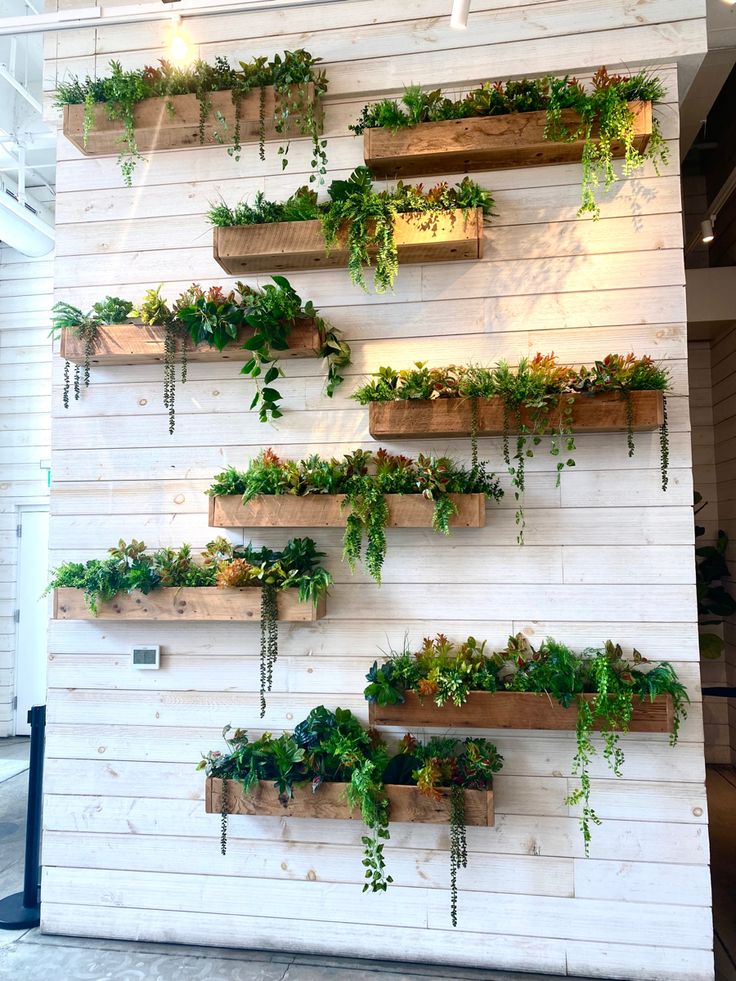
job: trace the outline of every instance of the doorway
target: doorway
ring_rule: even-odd
[[[48,580],[49,506],[29,505],[18,508],[17,612],[15,674],[15,705],[14,730],[16,735],[31,735],[27,720],[28,710],[34,705],[44,704],[46,695],[47,642],[48,624],[48,598],[40,596]]]

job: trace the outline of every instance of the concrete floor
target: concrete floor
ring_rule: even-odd
[[[0,930],[0,980],[5,981],[174,981],[571,981],[546,975],[473,970],[339,958],[331,958],[226,949],[74,938],[44,935],[36,929],[16,932]],[[0,782],[0,898],[22,890],[23,880],[23,849],[28,774],[24,772]],[[28,739],[0,739],[0,760],[27,758],[29,743]]]

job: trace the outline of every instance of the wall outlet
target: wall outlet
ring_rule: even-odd
[[[160,665],[160,646],[137,646],[132,649],[131,666],[135,669],[159,669]]]

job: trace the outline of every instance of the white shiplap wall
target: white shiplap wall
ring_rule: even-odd
[[[53,255],[33,260],[5,246],[0,246],[0,737],[14,733],[13,697],[15,693],[16,633],[13,612],[17,607],[17,539],[18,507],[49,504],[47,467],[50,456],[51,366],[50,311],[53,300]],[[45,585],[44,571],[39,577],[39,594]]]
[[[570,734],[493,733],[507,763],[497,782],[497,828],[469,830],[470,866],[464,876],[459,930],[448,928],[447,828],[395,826],[387,854],[396,883],[384,897],[360,893],[360,828],[348,823],[233,818],[228,858],[219,856],[218,820],[203,814],[202,781],[192,766],[227,722],[257,729],[257,627],[228,625],[54,623],[51,635],[43,928],[49,932],[358,954],[608,977],[710,981],[712,970],[702,730],[692,548],[691,469],[674,58],[704,50],[703,4],[694,0],[478,2],[467,35],[448,30],[448,0],[362,2],[191,22],[203,56],[268,54],[300,45],[325,58],[332,88],[327,117],[331,176],[345,175],[361,161],[361,144],[346,133],[363,103],[414,82],[458,88],[491,76],[594,71],[599,64],[659,63],[670,94],[658,113],[673,153],[661,178],[650,167],[607,197],[599,224],[575,220],[581,168],[572,166],[500,172],[477,177],[496,192],[497,210],[482,262],[403,268],[394,295],[367,298],[338,270],[289,277],[349,337],[356,364],[332,405],[321,398],[321,368],[314,362],[289,363],[284,384],[288,413],[274,431],[247,413],[248,387],[229,364],[194,365],[178,399],[178,432],[169,439],[160,401],[160,367],[98,368],[85,400],[64,413],[56,371],[51,546],[54,560],[99,555],[106,542],[135,535],[153,545],[208,541],[204,487],[224,463],[242,464],[265,443],[289,455],[370,447],[366,412],[346,398],[362,374],[383,364],[488,360],[550,350],[573,362],[628,349],[662,358],[672,370],[670,490],[660,494],[657,434],[641,434],[631,462],[622,437],[579,438],[576,466],[555,489],[553,460],[541,453],[530,463],[526,547],[517,548],[513,499],[490,511],[487,527],[441,540],[426,531],[393,532],[382,590],[339,563],[339,531],[315,532],[337,580],[326,620],[312,627],[285,626],[266,722],[270,729],[292,726],[315,704],[343,705],[366,717],[362,679],[379,646],[443,629],[458,639],[473,631],[497,645],[519,629],[538,641],[548,633],[583,647],[609,638],[676,663],[695,700],[677,750],[662,737],[627,737],[625,780],[615,781],[595,763],[594,799],[605,824],[593,834],[592,858],[584,861],[576,814],[564,805],[575,741]],[[84,305],[110,292],[135,296],[160,280],[171,297],[191,281],[226,282],[212,259],[204,211],[220,194],[230,202],[261,188],[277,199],[306,181],[309,145],[296,140],[284,175],[273,150],[260,166],[251,146],[238,165],[220,148],[159,153],[124,190],[113,158],[86,159],[59,140],[57,296]],[[112,55],[130,66],[156,61],[156,28],[61,33],[46,71],[49,88],[63,71],[101,71]],[[133,674],[126,658],[133,642],[161,643],[164,665],[158,673]],[[444,441],[434,448],[468,456],[467,441]],[[390,443],[392,450],[417,453],[426,443]],[[498,461],[499,440],[487,440],[482,449]],[[277,544],[285,534],[266,532],[254,540]]]

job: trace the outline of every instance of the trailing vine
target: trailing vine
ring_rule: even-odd
[[[541,111],[546,111],[545,139],[556,142],[583,141],[582,162],[582,202],[578,214],[590,214],[594,219],[600,215],[596,195],[600,183],[606,191],[617,178],[612,164],[615,145],[623,145],[623,174],[628,177],[648,159],[656,166],[668,163],[668,149],[655,118],[652,124],[652,131],[645,149],[641,152],[635,147],[634,116],[629,106],[631,102],[656,102],[664,99],[665,91],[660,80],[645,70],[631,76],[609,75],[604,66],[593,75],[590,92],[575,78],[565,77],[486,82],[460,99],[446,98],[439,89],[424,93],[418,85],[408,86],[400,100],[387,99],[364,107],[358,122],[348,128],[358,135],[369,128],[384,127],[392,131],[428,122]]]
[[[311,784],[312,793],[318,796],[326,783],[344,783],[348,807],[359,810],[367,832],[360,838],[363,846],[363,891],[385,892],[393,880],[388,872],[384,849],[389,837],[390,804],[387,790],[391,785],[415,786],[419,793],[435,801],[449,801],[450,838],[451,922],[457,926],[457,870],[468,865],[468,853],[465,830],[465,791],[491,789],[494,775],[504,763],[495,746],[482,738],[459,740],[452,738],[431,739],[422,744],[408,733],[393,754],[376,733],[366,730],[351,712],[338,708],[333,711],[319,705],[291,732],[275,737],[269,732],[251,742],[246,731],[227,726],[223,732],[228,752],[212,751],[204,755],[198,766],[209,778],[237,780],[247,795],[262,781],[272,783],[284,807],[291,801],[296,785]]]
[[[433,502],[432,528],[441,533],[449,535],[451,518],[457,509],[450,495],[478,493],[496,501],[502,496],[495,475],[488,473],[484,462],[471,470],[445,457],[419,456],[416,460],[390,454],[381,449],[374,453],[358,450],[344,456],[343,460],[323,459],[315,454],[301,461],[282,460],[269,448],[252,460],[246,470],[240,471],[232,467],[217,475],[207,492],[210,496],[241,495],[246,502],[260,495],[294,495],[324,494],[345,495],[344,507],[349,509],[343,541],[343,558],[353,569],[361,557],[365,536],[366,542],[364,561],[367,571],[379,585],[387,547],[385,529],[390,518],[385,494],[419,494]]]
[[[591,734],[599,724],[603,741],[603,756],[614,776],[621,776],[624,757],[619,735],[629,729],[635,702],[652,701],[659,695],[671,696],[675,719],[670,741],[674,746],[689,698],[673,667],[667,661],[652,665],[635,650],[630,661],[624,658],[622,647],[607,640],[601,648],[589,648],[578,655],[565,645],[548,637],[536,651],[522,633],[510,638],[505,649],[486,653],[487,644],[469,636],[463,643],[453,643],[442,633],[433,638],[425,638],[419,650],[413,651],[406,642],[402,650],[389,652],[383,664],[374,663],[367,675],[366,700],[382,705],[396,705],[405,701],[405,692],[411,691],[441,707],[448,702],[462,707],[471,692],[517,691],[535,693],[554,698],[564,707],[576,706],[576,748],[570,770],[577,783],[564,800],[568,806],[580,806],[580,826],[587,856],[593,826],[601,823],[591,803],[590,763],[597,752]]]
[[[453,928],[457,926],[458,899],[457,880],[457,873],[460,868],[466,868],[468,860],[465,818],[465,797],[463,789],[457,785],[453,785],[450,792],[450,879],[451,901],[451,920]]]
[[[663,420],[659,431],[660,455],[661,485],[663,492],[667,490],[669,479],[669,441],[668,408],[667,398],[665,394],[663,401]]]
[[[273,282],[258,289],[239,283],[227,295],[219,286],[204,290],[194,283],[170,305],[161,295],[161,287],[148,290],[135,311],[132,302],[109,297],[95,305],[89,315],[62,302],[55,306],[54,330],[67,328],[85,339],[85,384],[89,383],[89,359],[102,323],[122,323],[127,318],[163,330],[164,363],[163,374],[163,403],[169,414],[169,433],[173,434],[175,427],[176,364],[180,364],[180,382],[187,382],[189,345],[207,344],[220,351],[239,338],[241,332],[250,332],[241,346],[249,355],[240,372],[255,382],[255,392],[250,407],[257,408],[261,422],[275,421],[283,415],[280,405],[282,395],[273,383],[284,375],[279,362],[280,353],[288,348],[293,332],[301,326],[314,328],[320,339],[318,354],[325,364],[325,393],[330,399],[344,379],[340,371],[351,363],[351,349],[339,330],[320,317],[312,301],[303,302],[286,278],[274,275]],[[68,407],[69,369],[65,366],[64,405]],[[80,377],[78,368],[75,373],[75,393],[79,391]]]
[[[225,857],[227,849],[228,823],[228,817],[229,813],[228,806],[228,782],[227,777],[223,776],[221,782],[221,833],[220,837],[221,853]]]
[[[83,358],[81,363],[75,363],[73,387],[75,400],[79,400],[81,393],[81,382],[83,378],[85,388],[89,387],[91,376],[91,361],[99,334],[99,327],[104,324],[124,323],[132,308],[133,304],[123,299],[108,296],[94,304],[87,313],[66,302],[57,302],[52,309],[52,334],[66,330],[83,341]],[[65,409],[69,409],[70,376],[70,362],[66,359],[64,367],[63,404]]]
[[[278,602],[276,585],[267,582],[263,585],[261,597],[261,625],[262,623],[260,650],[260,718],[265,716],[266,704],[265,693],[270,692],[272,688],[273,670],[278,655]]]
[[[544,437],[549,438],[549,453],[555,459],[556,485],[560,485],[562,472],[575,466],[574,396],[617,393],[624,403],[629,457],[635,452],[632,392],[668,390],[670,383],[669,372],[647,356],[610,354],[592,365],[576,368],[559,364],[554,355],[537,353],[532,359],[521,358],[515,369],[503,360],[492,366],[475,365],[429,368],[426,362],[416,362],[411,368],[399,370],[383,366],[351,396],[362,405],[407,400],[468,399],[470,408],[470,440],[472,466],[476,467],[478,431],[478,401],[498,398],[501,402],[501,435],[502,455],[518,505],[516,515],[519,543],[523,542],[525,524],[523,503],[527,464]],[[662,489],[666,491],[669,461],[666,398],[664,398],[664,415],[660,435]],[[510,440],[512,427],[517,435],[513,451]]]
[[[344,239],[347,245],[349,274],[353,283],[367,291],[364,269],[374,263],[374,288],[378,294],[392,289],[398,270],[398,253],[394,235],[395,218],[399,214],[426,215],[419,227],[432,227],[439,213],[460,209],[467,213],[479,207],[487,218],[492,214],[493,201],[492,194],[467,177],[452,188],[444,181],[425,191],[422,186],[405,185],[400,180],[394,190],[374,191],[371,170],[361,165],[345,180],[332,181],[328,189],[328,201],[320,203],[315,192],[307,187],[300,188],[284,202],[270,202],[260,191],[256,194],[252,206],[242,201],[233,208],[222,202],[209,209],[208,220],[217,228],[297,221],[320,220],[327,253]]]
[[[58,85],[54,104],[58,107],[73,104],[83,104],[83,145],[86,146],[95,123],[95,106],[103,103],[108,119],[123,122],[119,163],[124,182],[130,187],[136,164],[143,159],[136,142],[135,113],[137,105],[146,99],[164,96],[169,117],[175,115],[173,96],[193,93],[198,101],[198,136],[200,144],[206,143],[214,92],[231,91],[234,119],[230,155],[239,161],[241,150],[242,99],[253,91],[259,91],[259,158],[265,161],[266,121],[266,87],[273,86],[275,91],[274,126],[277,134],[284,135],[298,134],[312,139],[312,172],[309,180],[323,183],[327,162],[326,141],[322,139],[322,101],[328,85],[325,73],[317,68],[318,61],[302,48],[269,58],[260,56],[233,68],[225,57],[218,56],[212,65],[198,59],[191,67],[177,67],[162,59],[157,67],[150,66],[126,72],[118,61],[110,61],[110,76],[101,78],[71,76]],[[217,112],[210,139],[221,144],[227,135],[228,125],[222,114]],[[288,147],[288,143],[279,147],[283,168],[288,164]]]

